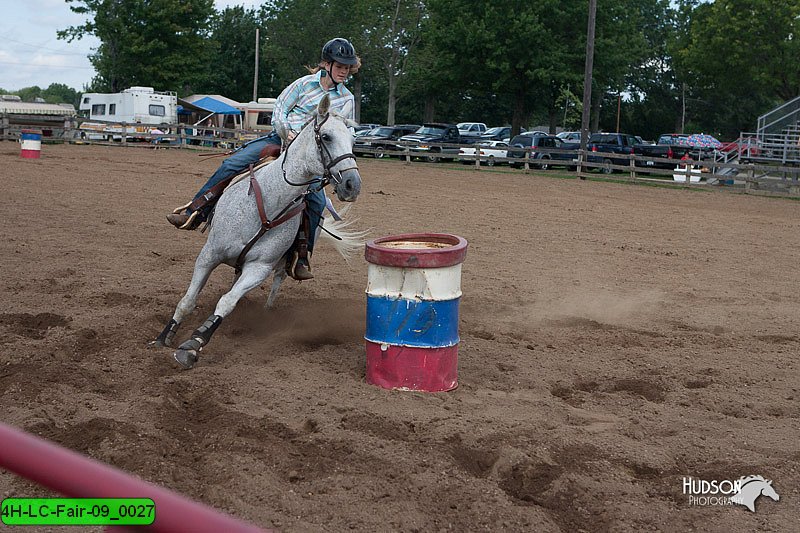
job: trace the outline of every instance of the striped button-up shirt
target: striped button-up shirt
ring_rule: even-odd
[[[272,124],[274,129],[283,136],[289,132],[298,133],[307,122],[325,94],[329,95],[331,108],[351,119],[354,119],[354,95],[342,84],[337,84],[330,90],[324,89],[320,83],[321,71],[311,74],[298,79],[284,89],[277,99],[273,113]]]

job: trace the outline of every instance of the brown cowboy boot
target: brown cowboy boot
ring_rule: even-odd
[[[295,251],[292,255],[289,265],[288,273],[294,280],[303,281],[312,279],[315,277],[311,272],[310,264],[307,257],[305,258],[301,257],[299,252]]]
[[[193,230],[198,227],[200,222],[197,218],[197,211],[191,215],[186,214],[172,213],[166,216],[168,221],[178,229]]]

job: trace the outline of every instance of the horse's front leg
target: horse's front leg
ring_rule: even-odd
[[[220,298],[213,314],[197,329],[192,333],[191,337],[180,345],[173,355],[176,361],[186,369],[192,368],[198,359],[198,354],[209,341],[225,316],[231,313],[239,301],[245,294],[265,281],[272,270],[271,265],[249,263],[244,266],[242,273],[236,281],[229,292],[225,294]]]
[[[196,261],[193,273],[192,279],[186,293],[178,304],[171,320],[167,323],[165,327],[156,339],[149,344],[153,347],[171,347],[179,326],[183,319],[194,310],[197,298],[200,292],[205,285],[212,271],[219,265],[219,261],[213,261],[209,259],[210,256],[204,248],[201,252]]]

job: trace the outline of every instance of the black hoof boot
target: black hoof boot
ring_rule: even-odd
[[[171,320],[164,329],[157,338],[157,339],[149,343],[149,347],[171,347],[178,328],[178,324],[175,320]]]
[[[181,344],[173,355],[174,359],[186,370],[192,368],[199,358],[198,354],[206,344],[210,341],[211,337],[223,319],[216,315],[211,315],[198,329],[194,331],[190,339]]]
[[[185,342],[173,355],[174,359],[185,369],[191,369],[198,360],[198,353],[199,349],[183,348],[188,342],[192,342],[195,340]]]

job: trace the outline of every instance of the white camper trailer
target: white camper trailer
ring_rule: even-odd
[[[121,137],[123,123],[126,127],[126,135],[134,136],[138,133],[149,134],[150,130],[157,125],[172,124],[177,123],[177,97],[175,92],[166,92],[156,91],[150,87],[132,87],[120,93],[86,93],[82,95],[79,109],[88,113],[89,122],[82,123],[80,127],[83,138],[97,138],[110,140]]]
[[[277,98],[258,98],[258,102],[250,102],[236,106],[244,112],[244,117],[243,124],[245,129],[252,132],[268,132],[272,130],[271,122],[274,109]]]

